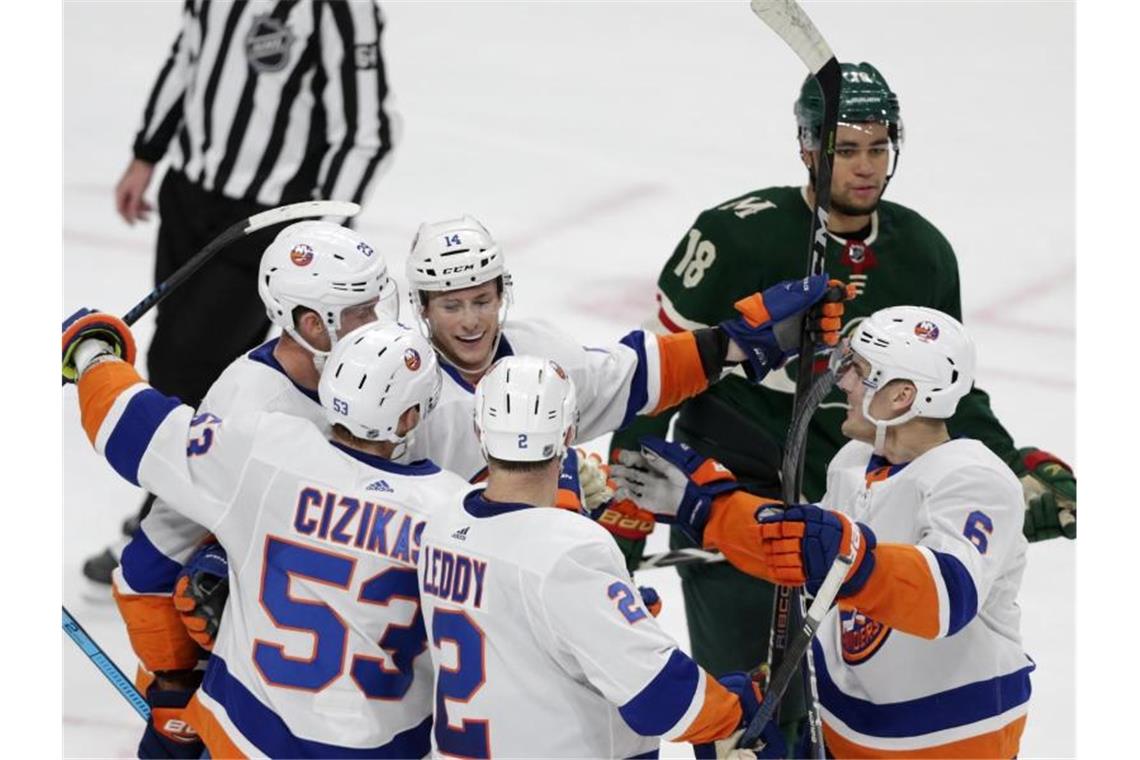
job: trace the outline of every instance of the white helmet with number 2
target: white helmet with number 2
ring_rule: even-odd
[[[284,228],[266,249],[260,260],[258,290],[270,320],[316,356],[323,356],[326,352],[315,349],[299,335],[294,325],[293,311],[299,306],[313,310],[319,314],[329,334],[331,343],[335,346],[343,309],[365,303],[374,298],[380,298],[376,311],[378,316],[395,322],[398,314],[398,296],[395,282],[389,277],[383,256],[372,248],[360,235],[346,227],[325,221],[302,221]]]
[[[403,443],[407,437],[397,433],[400,418],[408,408],[418,406],[421,420],[433,410],[438,402],[443,379],[432,347],[419,332],[400,323],[377,323],[365,324],[344,336],[331,351],[321,375],[318,392],[327,421],[342,425],[358,438]]]
[[[850,339],[851,350],[870,364],[870,370],[863,382],[868,392],[864,395],[862,412],[866,419],[876,425],[876,451],[882,448],[887,427],[899,425],[916,417],[947,419],[953,415],[960,399],[970,391],[974,378],[976,359],[975,346],[960,322],[939,310],[915,306],[896,306],[877,311],[858,325]],[[917,392],[913,404],[904,414],[889,420],[878,420],[871,416],[870,405],[875,392],[894,380],[906,380],[914,384]]]
[[[576,394],[573,382],[559,365],[552,361],[529,356],[513,356],[503,358],[494,364],[476,387],[474,416],[476,429],[484,456],[506,461],[541,461],[562,456],[576,432],[578,413]]]

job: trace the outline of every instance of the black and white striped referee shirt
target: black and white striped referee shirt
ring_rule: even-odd
[[[392,149],[391,124],[384,107],[387,88],[379,44],[383,23],[376,1],[259,0],[230,2],[186,0],[179,34],[150,94],[134,147],[134,157],[155,163],[162,158],[173,141],[170,162],[203,189],[269,206],[311,199],[363,200],[381,160]]]

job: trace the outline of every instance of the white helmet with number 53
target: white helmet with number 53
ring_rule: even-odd
[[[433,410],[438,402],[443,379],[432,347],[419,332],[400,323],[378,323],[365,324],[344,336],[331,351],[321,375],[317,392],[327,420],[332,424],[340,424],[357,438],[403,443],[407,435],[398,433],[400,418],[409,408],[418,407],[421,420]]]

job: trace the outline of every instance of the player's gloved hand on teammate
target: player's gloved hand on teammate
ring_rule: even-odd
[[[658,617],[662,609],[663,604],[659,594],[655,588],[647,586],[639,586],[638,589],[645,607],[654,618]]]
[[[722,322],[718,325],[745,354],[744,369],[750,380],[759,383],[769,371],[779,367],[798,353],[803,318],[810,320],[813,340],[818,344],[833,346],[838,342],[844,308],[843,302],[853,297],[853,291],[838,280],[830,280],[825,273],[798,280],[785,281],[738,301],[733,305],[742,316]]]
[[[683,443],[669,442],[652,436],[641,439],[641,452],[626,451],[618,452],[618,464],[611,465],[610,472],[617,486],[616,498],[633,500],[640,508],[650,511],[660,522],[676,524],[700,545],[710,513],[712,501],[716,496],[736,489],[738,485],[732,472],[715,460],[704,456]]]
[[[763,578],[777,584],[793,586],[804,585],[814,596],[837,556],[849,554],[854,547],[855,558],[839,591],[839,598],[851,596],[863,588],[874,568],[874,552],[877,542],[875,535],[867,526],[852,520],[841,513],[809,504],[794,505],[783,511],[761,508],[756,516],[759,526],[759,561]]]
[[[1035,448],[1021,448],[1008,462],[1023,486],[1026,508],[1023,530],[1026,539],[1032,542],[1063,536],[1073,540],[1077,534],[1076,480],[1071,467],[1052,454]]]
[[[174,605],[179,612],[183,623],[191,637],[204,649],[211,652],[229,592],[228,579],[228,560],[224,549],[217,542],[211,541],[202,545],[189,560],[178,575],[173,596]]]
[[[742,672],[731,672],[717,679],[721,685],[739,697],[742,710],[742,720],[740,726],[730,736],[710,744],[694,745],[694,753],[697,758],[724,758],[734,760],[750,760],[754,758],[788,758],[786,743],[776,720],[769,721],[761,733],[760,745],[755,749],[736,749],[735,745],[755,714],[759,711],[762,696],[758,683],[750,674]]]
[[[584,511],[579,473],[579,463],[580,459],[579,450],[574,448],[568,448],[563,456],[555,500],[556,507],[573,511]]]
[[[578,475],[584,510],[591,513],[613,499],[614,491],[609,485],[609,468],[597,453],[590,453],[578,448]]]
[[[202,670],[188,670],[158,674],[144,690],[144,696],[151,709],[151,716],[138,747],[138,758],[201,758],[206,748],[197,731],[184,719],[185,707],[202,681]]]
[[[82,307],[65,320],[62,327],[62,378],[64,383],[75,382],[86,365],[101,353],[109,352],[130,363],[134,363],[136,352],[135,342],[129,327],[116,315]],[[80,347],[86,340],[92,342],[77,354]]]

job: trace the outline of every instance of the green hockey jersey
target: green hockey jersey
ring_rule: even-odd
[[[702,212],[673,252],[658,278],[658,321],[661,331],[677,331],[712,325],[737,316],[732,303],[782,280],[802,278],[806,273],[811,212],[803,187],[774,187],[751,192]],[[882,201],[858,240],[829,235],[824,268],[830,276],[855,285],[856,298],[845,305],[844,334],[876,310],[895,305],[932,306],[961,320],[958,268],[954,252],[942,234],[919,214],[899,204]],[[791,416],[795,366],[770,373],[761,386],[750,384],[738,370],[705,391],[739,416],[738,430],[751,430],[756,451],[780,451]],[[823,496],[827,464],[846,440],[839,430],[847,409],[838,389],[829,396],[814,417],[809,430],[803,494],[812,501]],[[1012,439],[991,412],[987,395],[976,387],[961,402],[949,425],[951,435],[977,438],[1007,462],[1015,453]],[[613,448],[636,448],[637,437],[646,434],[663,435],[674,409],[653,418],[640,418],[615,436]],[[678,425],[685,421],[685,407],[706,409],[710,400],[697,398],[684,403]],[[731,457],[732,452],[712,450],[704,453]],[[736,453],[747,457],[750,443]]]

